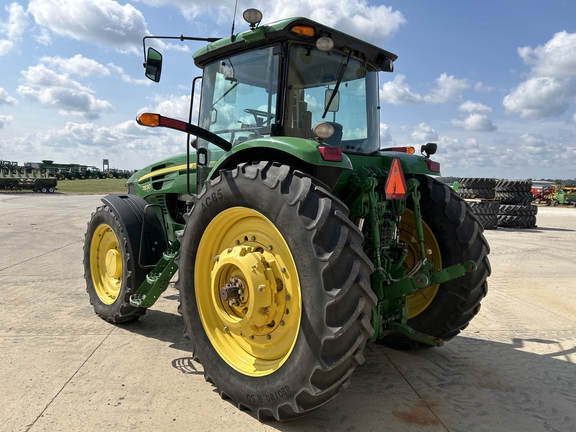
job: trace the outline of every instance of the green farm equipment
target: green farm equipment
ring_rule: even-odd
[[[23,166],[19,166],[17,162],[3,161],[0,160],[0,189],[15,190],[33,190],[34,192],[49,193],[54,193],[57,187],[57,179],[49,177],[46,170],[41,163],[26,162]]]
[[[447,186],[433,178],[441,173],[439,164],[431,159],[437,148],[435,143],[422,144],[419,155],[410,147],[380,149],[379,72],[392,72],[397,55],[306,18],[288,19],[260,26],[261,13],[251,8],[243,14],[251,29],[222,39],[177,37],[173,39],[205,41],[209,44],[194,54],[195,64],[203,70],[198,123],[192,124],[192,105],[187,122],[148,112],[137,116],[139,125],[176,129],[188,134],[187,153],[165,159],[138,171],[127,180],[128,193],[105,196],[89,222],[85,238],[84,263],[87,290],[96,314],[112,323],[132,321],[145,314],[163,292],[176,272],[185,335],[192,341],[194,359],[201,362],[206,379],[216,387],[220,395],[242,409],[248,409],[259,419],[287,420],[306,415],[333,399],[348,384],[353,370],[364,361],[363,350],[367,342],[383,343],[398,349],[415,349],[438,346],[458,335],[477,313],[487,290],[489,248],[480,224],[464,201]],[[145,45],[146,77],[159,82],[163,55]]]
[[[567,205],[571,206],[572,205],[576,207],[576,187],[569,187],[565,186],[563,187],[558,187],[556,191],[553,195],[552,203],[554,206],[561,205]]]

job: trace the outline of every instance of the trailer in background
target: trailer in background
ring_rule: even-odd
[[[29,169],[0,170],[0,189],[9,190],[33,190],[34,192],[49,193],[53,193],[57,187],[57,178],[49,177],[47,173],[29,166]]]

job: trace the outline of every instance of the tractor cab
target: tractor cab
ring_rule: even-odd
[[[308,140],[315,149],[319,144],[340,149],[341,153],[370,155],[380,148],[379,120],[378,71],[392,72],[397,55],[305,18],[292,18],[263,26],[252,22],[249,30],[211,43],[194,54],[195,64],[203,70],[198,127],[228,142],[225,152],[243,143],[255,147],[266,146],[278,139]],[[198,180],[202,181],[221,156],[223,147],[209,138],[198,135]],[[162,56],[155,50],[148,49],[146,76],[157,82],[160,78]],[[291,140],[292,145],[300,146],[305,145]]]

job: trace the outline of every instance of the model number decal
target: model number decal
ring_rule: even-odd
[[[222,199],[223,195],[221,189],[215,190],[217,191],[212,192],[212,194],[205,197],[203,202],[202,203],[202,210],[204,211],[211,206],[218,203],[218,201]]]
[[[246,396],[248,402],[253,402],[253,403],[257,402],[261,403],[266,402],[273,402],[281,399],[287,396],[289,392],[289,386],[284,384],[280,389],[263,395],[259,394],[251,394],[247,393]]]

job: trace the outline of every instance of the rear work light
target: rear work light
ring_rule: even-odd
[[[407,188],[403,172],[399,158],[395,157],[392,161],[386,182],[385,187],[385,195],[387,200],[396,199],[402,199],[405,197]]]
[[[327,161],[336,162],[341,162],[342,160],[342,149],[336,147],[320,146],[317,148],[321,155],[323,160]]]

